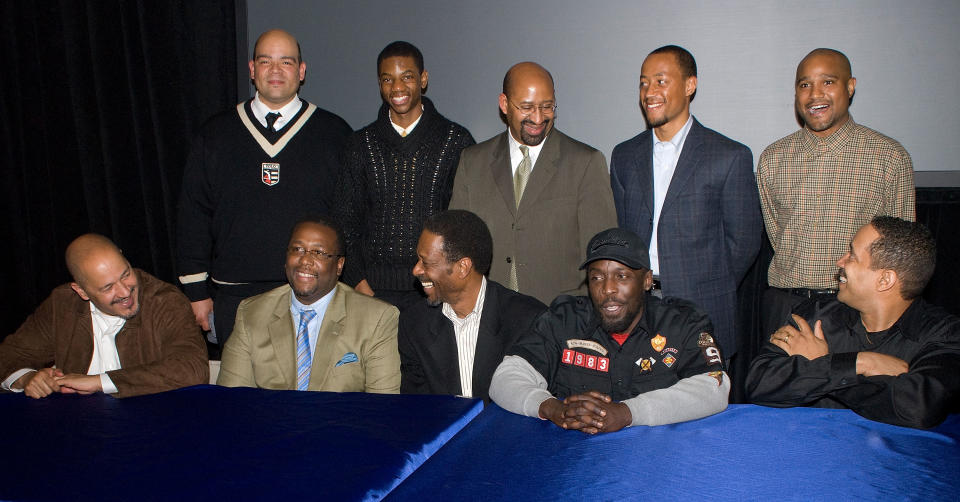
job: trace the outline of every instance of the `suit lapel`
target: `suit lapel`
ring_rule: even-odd
[[[313,354],[309,389],[316,390],[322,388],[336,361],[345,354],[335,354],[336,339],[343,330],[343,325],[346,314],[344,291],[338,284],[333,298],[327,308],[318,333],[316,345]]]
[[[484,378],[485,370],[494,367],[499,364],[502,343],[500,339],[499,326],[499,293],[493,282],[488,280],[485,295],[484,303],[479,327],[473,367],[472,382],[474,390],[474,397],[477,397],[476,389],[489,387],[489,375]]]
[[[521,201],[521,209],[535,203],[552,178],[558,172],[559,156],[559,143],[557,136],[561,134],[554,129],[548,137],[538,157],[523,193]]]
[[[702,129],[698,122],[694,119],[685,141],[666,195],[661,213],[667,212],[667,210],[676,200],[683,191],[686,184],[698,167],[700,163],[701,157],[699,150],[702,144]]]
[[[648,129],[644,135],[640,139],[638,147],[638,154],[636,157],[635,176],[637,176],[637,183],[632,185],[625,182],[625,186],[632,186],[639,187],[641,198],[644,206],[651,219],[654,211],[654,198],[653,165],[653,142],[652,135],[654,134],[652,129]]]
[[[296,371],[296,349],[295,345],[296,335],[296,330],[290,310],[290,299],[289,294],[281,294],[278,298],[272,314],[272,318],[267,326],[268,334],[272,344],[280,370],[286,384],[286,388],[296,389],[297,378]]]
[[[512,168],[510,160],[509,145],[507,135],[508,131],[501,135],[499,140],[491,153],[491,168],[494,181],[511,215],[516,216],[516,205],[514,197]]]
[[[439,381],[450,384],[443,391],[457,396],[462,393],[459,371],[458,352],[455,335],[451,321],[441,311],[439,316],[434,316],[428,327],[431,342],[430,350],[435,358],[435,370],[440,373]]]

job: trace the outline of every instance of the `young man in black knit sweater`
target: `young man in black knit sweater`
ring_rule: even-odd
[[[439,114],[430,100],[422,96],[429,83],[421,52],[409,42],[396,41],[383,48],[377,59],[379,88],[383,102],[377,120],[353,134],[346,147],[335,209],[339,223],[343,226],[347,242],[347,260],[342,280],[359,291],[382,299],[402,309],[423,298],[410,272],[417,261],[416,249],[422,223],[428,217],[447,208],[461,149],[476,143],[466,129]]]

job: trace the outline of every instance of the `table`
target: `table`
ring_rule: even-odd
[[[445,396],[410,396],[343,393],[276,391],[203,385],[149,396],[119,399],[103,395],[81,396],[56,394],[37,401],[18,394],[0,394],[0,423],[3,433],[0,468],[0,500],[345,500],[378,499],[395,487],[482,410],[482,401]]]
[[[616,433],[592,436],[559,428],[549,422],[512,414],[492,404],[385,498],[389,500],[738,500],[957,500],[960,489],[960,415],[953,415],[935,430],[923,431],[869,421],[848,410],[802,408],[778,409],[749,405],[731,405],[725,412],[696,421],[657,427],[633,427]]]

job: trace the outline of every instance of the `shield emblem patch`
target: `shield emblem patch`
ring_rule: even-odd
[[[273,186],[279,183],[279,163],[262,163],[262,176],[261,178],[263,183],[268,186]]]
[[[660,352],[664,349],[667,339],[658,333],[655,337],[650,340],[651,344],[655,351]]]

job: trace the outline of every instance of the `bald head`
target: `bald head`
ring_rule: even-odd
[[[817,48],[807,54],[799,64],[797,71],[797,77],[801,77],[801,72],[807,62],[815,58],[822,57],[832,60],[833,67],[837,69],[841,78],[849,79],[852,75],[850,60],[842,52],[828,48]]]
[[[265,32],[259,36],[254,46],[254,50],[252,59],[256,60],[257,57],[262,44],[267,45],[278,42],[295,45],[297,50],[297,63],[302,62],[302,54],[299,42],[287,31],[279,29],[273,29]]]
[[[79,236],[68,246],[65,254],[67,266],[74,280],[79,283],[84,282],[87,269],[96,267],[101,262],[119,259],[125,261],[119,248],[111,241],[102,235],[91,233]]]
[[[512,137],[522,145],[531,146],[540,145],[552,129],[556,104],[553,77],[544,67],[532,62],[522,62],[511,67],[504,77],[503,92],[499,98],[499,107],[505,118]]]
[[[75,282],[71,283],[71,288],[84,300],[92,302],[98,310],[108,315],[130,319],[137,315],[140,307],[138,295],[138,277],[115,244],[104,236],[96,234],[85,234],[74,240],[66,249],[66,263]]]
[[[543,87],[544,89],[549,88],[551,95],[554,91],[554,82],[551,73],[537,63],[531,62],[522,62],[516,64],[509,69],[504,78],[502,92],[509,97],[513,97],[516,93],[517,89],[522,89],[532,85],[538,85]]]

